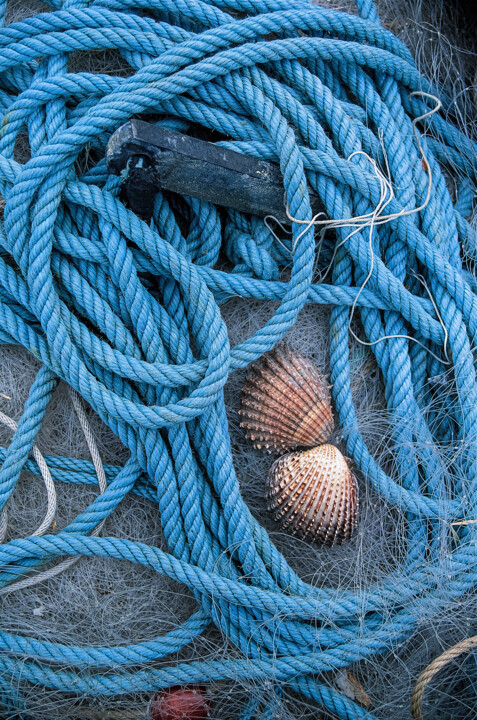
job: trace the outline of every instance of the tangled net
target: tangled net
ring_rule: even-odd
[[[420,617],[475,588],[477,573],[477,394],[473,348],[477,330],[476,233],[468,222],[474,198],[476,145],[456,129],[446,114],[450,101],[418,73],[408,50],[380,25],[372,2],[357,2],[360,18],[316,6],[302,0],[130,0],[105,0],[87,5],[72,2],[2,29],[0,176],[5,215],[0,226],[0,341],[24,346],[42,363],[0,470],[0,501],[4,510],[23,470],[46,474],[32,448],[59,377],[82,396],[131,451],[124,468],[105,467],[107,487],[70,525],[57,534],[13,540],[1,546],[0,585],[14,589],[58,557],[83,555],[130,560],[185,584],[193,593],[200,608],[184,623],[159,638],[131,645],[82,648],[1,631],[0,682],[3,704],[21,713],[22,699],[11,678],[90,697],[155,692],[170,685],[238,679],[260,681],[264,687],[241,716],[271,718],[284,685],[343,718],[374,718],[373,714],[327,683],[324,674],[385,652],[414,633]],[[330,360],[333,397],[347,449],[364,481],[388,504],[405,515],[406,550],[399,566],[360,592],[308,585],[292,570],[241,498],[234,470],[222,391],[231,371],[244,367],[275,345],[294,324],[301,309],[308,303],[330,305]],[[120,181],[105,174],[104,150],[112,131],[136,115],[167,127],[208,137],[223,146],[281,164],[291,235],[272,222],[218,209],[199,200],[158,194],[150,226],[137,218],[120,200]],[[351,393],[349,347],[350,333],[372,349],[384,380],[397,474],[392,474],[372,456],[360,432]],[[92,536],[130,491],[157,501],[169,552],[121,538]],[[272,317],[251,337],[231,349],[219,305],[236,297],[280,302]],[[156,660],[181,651],[213,623],[236,647],[242,656],[153,667]],[[117,49],[128,67],[125,77],[67,71],[75,51]],[[99,465],[69,458],[45,458],[53,481],[96,483]],[[320,196],[328,219],[312,218],[307,185]],[[27,139],[30,156],[19,163],[15,153]],[[321,239],[316,227],[332,228],[334,234]]]

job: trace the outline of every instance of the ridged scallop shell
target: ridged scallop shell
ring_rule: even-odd
[[[292,534],[312,542],[316,541],[330,545],[348,540],[356,527],[358,506],[358,494],[356,482],[341,452],[332,445],[326,444],[307,451],[290,453],[278,459],[271,467],[268,478],[267,498],[269,510],[273,512],[276,521]]]
[[[241,427],[245,429],[246,437],[252,440],[256,448],[279,452],[285,452],[300,447],[312,447],[326,441],[333,432],[334,424],[330,403],[328,386],[317,368],[309,359],[287,347],[263,355],[260,362],[252,366],[249,376],[242,390]]]

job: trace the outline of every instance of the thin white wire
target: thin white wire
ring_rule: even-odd
[[[94,436],[92,432],[85,412],[79,397],[75,391],[69,388],[70,394],[74,408],[85,437],[95,470],[97,476],[100,494],[105,492],[107,485],[107,480],[102,461]],[[0,595],[6,594],[17,590],[32,586],[56,576],[76,563],[81,557],[70,557],[52,568],[39,573],[36,575],[14,583],[6,587],[0,589]],[[106,521],[104,520],[91,531],[91,536],[98,536]]]
[[[444,346],[445,361],[434,353],[417,338],[404,334],[385,335],[373,342],[366,342],[359,338],[354,332],[351,325],[355,310],[360,296],[372,276],[374,269],[374,254],[372,244],[374,226],[386,224],[395,219],[417,213],[423,210],[429,202],[432,189],[432,173],[421,143],[417,127],[417,123],[437,112],[443,105],[437,97],[423,91],[414,91],[409,96],[419,95],[432,99],[436,102],[436,107],[419,116],[412,121],[413,130],[428,178],[428,186],[425,200],[419,207],[401,211],[387,215],[382,215],[382,211],[388,206],[395,196],[391,180],[385,177],[374,159],[364,152],[359,150],[354,152],[348,157],[348,162],[356,155],[363,155],[372,165],[380,185],[380,200],[372,212],[348,219],[331,219],[319,220],[325,213],[319,212],[310,220],[301,220],[290,215],[288,205],[286,205],[286,213],[290,221],[305,225],[304,230],[297,236],[292,245],[292,256],[300,238],[313,226],[319,225],[323,226],[320,236],[320,248],[323,240],[322,233],[331,228],[352,227],[356,228],[335,246],[331,260],[321,277],[325,276],[332,265],[338,249],[346,243],[353,235],[369,226],[370,269],[364,281],[360,287],[351,307],[348,325],[348,331],[359,344],[370,347],[389,339],[406,339],[416,343],[422,347],[435,358],[444,364],[451,364],[447,353],[448,333],[428,287],[424,284],[444,333]],[[265,224],[277,241],[288,250],[268,223],[268,219],[273,219],[285,233],[291,234],[276,217],[268,214],[265,218]],[[387,170],[390,178],[390,172],[386,154],[384,153]]]
[[[409,96],[420,95],[432,99],[436,102],[436,107],[419,116],[412,121],[413,130],[423,162],[423,166],[426,170],[428,177],[428,187],[426,197],[422,205],[416,208],[401,211],[387,215],[376,214],[376,207],[372,212],[359,216],[347,219],[343,218],[319,220],[325,213],[321,212],[316,214],[311,220],[301,220],[290,215],[288,203],[286,207],[287,218],[292,222],[306,226],[293,243],[292,252],[294,252],[297,242],[308,230],[312,225],[322,225],[328,228],[349,227],[355,227],[359,229],[369,226],[371,221],[374,225],[382,225],[400,217],[411,215],[423,210],[429,202],[432,189],[432,173],[421,143],[417,127],[417,123],[439,111],[442,106],[441,101],[436,97],[423,91],[414,91]],[[381,183],[383,178],[390,192],[390,198],[383,204],[383,196],[382,193],[377,207],[384,209],[391,201],[395,197],[391,181],[386,178],[378,168],[375,161],[363,151],[354,151],[348,158],[348,162],[356,155],[363,155],[371,162]],[[267,215],[266,219],[274,219],[283,230],[283,225],[272,215]],[[342,245],[353,233],[341,242]]]
[[[351,324],[359,297],[372,275],[374,267],[374,255],[372,245],[372,237],[374,224],[383,224],[383,219],[387,222],[393,219],[418,212],[425,208],[429,201],[432,188],[432,174],[421,144],[416,125],[421,120],[437,112],[442,105],[439,99],[428,93],[417,91],[410,95],[421,95],[435,100],[437,104],[435,108],[419,116],[412,121],[413,129],[421,154],[424,166],[428,175],[428,187],[425,201],[420,207],[398,213],[395,213],[380,219],[377,223],[371,222],[370,226],[369,243],[371,260],[370,269],[353,302],[348,323],[348,331],[356,341],[364,346],[371,347],[385,340],[394,339],[406,339],[416,343],[422,347],[437,360],[446,366],[451,364],[447,352],[448,332],[429,289],[423,278],[421,280],[429,296],[444,334],[444,343],[443,348],[446,360],[439,357],[420,341],[414,337],[404,334],[385,335],[373,342],[364,341],[357,337],[352,328]],[[392,191],[392,185],[384,178],[385,182]],[[358,230],[354,230],[347,238],[351,237]],[[375,164],[376,172],[381,173]]]
[[[44,458],[35,444],[32,449],[32,453],[37,464],[44,482],[47,494],[47,508],[45,516],[38,528],[30,536],[40,536],[44,534],[51,525],[55,517],[57,508],[57,498],[55,485],[48,467]],[[8,521],[8,512],[5,505],[0,521],[0,541],[2,543],[7,531]],[[0,412],[0,422],[7,426],[14,432],[17,430],[18,424],[11,418],[2,412]]]

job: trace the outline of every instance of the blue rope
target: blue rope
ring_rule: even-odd
[[[4,705],[22,714],[22,698],[11,690],[21,680],[64,692],[100,696],[147,692],[182,683],[256,678],[272,691],[250,702],[242,718],[271,717],[284,685],[344,719],[375,717],[327,683],[324,673],[387,652],[413,633],[421,617],[475,587],[477,576],[477,524],[469,523],[477,514],[477,392],[473,347],[477,331],[477,283],[471,272],[477,253],[477,236],[468,221],[476,185],[476,146],[439,113],[420,122],[424,164],[411,122],[433,108],[424,93],[437,93],[417,70],[408,49],[380,25],[372,0],[356,0],[360,17],[319,7],[305,0],[95,0],[89,3],[51,0],[53,10],[0,29],[0,192],[6,202],[0,228],[0,342],[25,346],[42,364],[9,449],[1,450],[0,501],[3,507],[23,471],[40,472],[29,455],[58,377],[81,394],[131,451],[125,468],[105,467],[109,487],[67,528],[53,536],[14,540],[0,547],[0,584],[4,586],[57,557],[79,555],[124,559],[144,565],[187,585],[200,607],[183,625],[152,641],[115,647],[72,647],[0,631],[0,691]],[[242,501],[234,470],[222,392],[230,372],[242,368],[274,346],[293,325],[306,302],[331,306],[330,355],[334,401],[349,453],[366,482],[406,518],[405,554],[399,567],[363,592],[309,586],[294,573]],[[103,150],[111,133],[132,116],[154,114],[161,125],[187,132],[193,124],[219,132],[222,146],[279,163],[292,222],[293,239],[279,244],[263,221],[188,198],[176,207],[158,193],[150,226],[133,215],[119,200],[119,180],[107,176]],[[372,456],[360,432],[351,395],[349,349],[350,308],[355,306],[383,377],[398,476],[391,477]],[[316,251],[307,184],[318,193],[330,218],[347,219],[372,213],[380,201],[380,179],[362,153],[388,164],[395,195],[386,208],[389,222],[350,234],[349,226],[336,228],[336,254],[325,242],[318,266],[332,262],[332,285],[313,282]],[[129,491],[157,502],[170,553],[122,539],[88,536]],[[279,301],[273,317],[254,335],[231,349],[219,305],[233,296]],[[213,622],[243,653],[238,659],[181,663],[158,669],[147,663],[181,650]],[[127,78],[68,71],[68,59],[75,50],[117,50],[133,71]],[[55,481],[95,484],[94,467],[85,460],[46,458]],[[22,165],[14,157],[19,134],[27,134],[32,157]],[[446,184],[443,167],[460,179],[454,203]],[[444,468],[439,451],[456,447],[451,467]],[[81,171],[84,149],[97,160]],[[447,390],[445,401],[439,401],[442,378]]]

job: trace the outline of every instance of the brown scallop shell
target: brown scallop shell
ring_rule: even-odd
[[[267,496],[269,509],[273,512],[276,521],[289,532],[311,542],[316,541],[330,545],[350,539],[357,522],[358,498],[357,485],[344,457],[334,445],[326,444],[307,451],[290,453],[278,459],[271,467],[268,478]]]
[[[318,369],[309,359],[287,347],[266,354],[251,368],[249,376],[242,390],[241,427],[245,429],[246,437],[252,440],[256,448],[274,452],[285,452],[300,447],[312,447],[326,441],[333,432],[334,424],[327,384]]]

